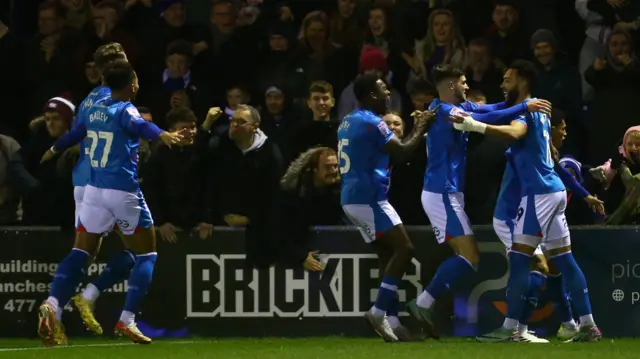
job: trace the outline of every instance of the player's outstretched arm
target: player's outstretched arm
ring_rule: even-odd
[[[43,163],[53,158],[56,153],[63,151],[73,146],[78,144],[86,137],[87,133],[86,126],[78,121],[72,129],[58,139],[50,149],[46,151],[41,160],[40,163]]]
[[[470,115],[477,121],[493,125],[502,125],[507,124],[517,116],[529,112],[541,112],[549,114],[551,113],[551,105],[549,101],[538,99],[534,99],[525,101],[517,105],[504,109],[486,113],[479,113],[475,111]]]
[[[385,143],[384,148],[394,159],[403,159],[410,156],[420,142],[427,130],[428,126],[432,123],[435,118],[435,114],[439,109],[440,105],[431,110],[422,112],[418,111],[414,112],[414,126],[412,130],[402,141],[395,136],[391,136],[389,140]]]
[[[454,128],[462,131],[475,132],[501,138],[512,141],[522,138],[527,132],[527,126],[524,122],[517,120],[511,121],[510,125],[502,125],[498,126],[494,125],[490,125],[477,121],[467,114],[461,115],[451,115],[450,118],[454,123]]]
[[[468,102],[477,108],[475,110],[474,112],[479,114],[492,112],[495,111],[502,110],[506,108],[506,106],[505,102],[496,103],[492,104],[483,104],[473,103],[469,101]]]

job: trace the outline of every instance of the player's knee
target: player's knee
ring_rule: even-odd
[[[127,248],[131,251],[137,255],[139,255],[147,253],[156,252],[156,246],[155,229],[153,227],[145,229],[139,229],[134,232],[130,235],[126,235],[124,239]]]
[[[480,260],[480,255],[478,247],[476,242],[473,236],[459,236],[448,241],[450,245],[456,254],[463,257],[477,270]]]
[[[99,250],[101,242],[101,237],[98,235],[85,232],[77,232],[73,247],[84,251],[88,253],[91,261],[93,261]]]
[[[394,252],[405,260],[410,261],[414,256],[414,252],[415,250],[412,243],[409,240],[397,243],[394,247]]]

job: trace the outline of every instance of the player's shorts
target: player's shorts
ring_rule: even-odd
[[[507,221],[501,220],[494,217],[493,220],[493,227],[496,234],[501,241],[505,245],[507,256],[511,248],[513,241],[512,237],[514,232],[515,226],[515,220]],[[540,245],[534,250],[534,255],[544,255]]]
[[[119,190],[99,188],[87,185],[84,193],[83,202],[80,213],[80,226],[86,231],[90,233],[102,233],[110,231],[116,223],[120,231],[126,235],[130,235],[139,229],[149,229],[153,224],[151,214],[140,190],[134,193]]]
[[[74,190],[75,212],[75,228],[77,229],[79,226],[80,221],[79,223],[80,210],[82,206],[83,199],[85,188],[84,186],[74,186]]]
[[[355,204],[347,204],[342,206],[345,213],[348,218],[359,230],[366,243],[371,243],[377,238],[402,222],[398,214],[388,201],[381,201],[371,205]]]
[[[539,238],[535,241],[542,244],[544,250],[556,248],[563,246],[557,243],[548,246],[552,242],[562,239],[568,240],[570,234],[566,220],[565,213],[567,202],[566,191],[560,191],[555,193],[536,195],[523,196],[518,213],[521,214],[517,221],[514,231],[514,235],[517,242],[521,242],[532,245],[531,238]],[[569,240],[565,245],[571,244]]]
[[[450,193],[436,193],[423,191],[421,197],[422,206],[430,222],[437,240],[440,245],[449,239],[465,235],[473,235],[470,222],[464,210],[464,195],[462,192]]]

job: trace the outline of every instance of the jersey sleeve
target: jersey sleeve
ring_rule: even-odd
[[[65,150],[79,143],[86,137],[87,133],[87,129],[84,123],[78,118],[75,123],[73,128],[68,132],[56,140],[53,147],[56,152]]]
[[[386,143],[390,141],[394,134],[389,128],[385,122],[380,118],[372,118],[370,121],[371,124],[375,126],[375,130],[371,131],[379,148],[382,148]]]
[[[505,102],[503,102],[492,104],[480,104],[474,103],[469,101],[468,103],[475,105],[476,109],[471,111],[481,113],[487,113],[491,112],[505,109]]]
[[[583,199],[589,196],[590,194],[573,176],[568,170],[560,165],[555,165],[555,170],[558,175],[565,186],[574,193],[580,198]]]
[[[504,125],[509,123],[517,116],[528,112],[527,106],[525,102],[505,109],[486,113],[473,113],[471,117],[477,121],[492,125]]]
[[[126,104],[120,117],[121,121],[121,126],[125,128],[140,137],[150,140],[155,140],[159,138],[160,134],[164,131],[151,122],[148,122],[143,119],[137,109],[131,104]]]
[[[528,126],[527,117],[524,115],[519,115],[513,120]]]

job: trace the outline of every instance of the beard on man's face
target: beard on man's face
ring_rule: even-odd
[[[519,96],[519,94],[518,90],[514,89],[507,92],[505,96],[505,104],[509,106],[511,106],[515,105],[515,103]]]

